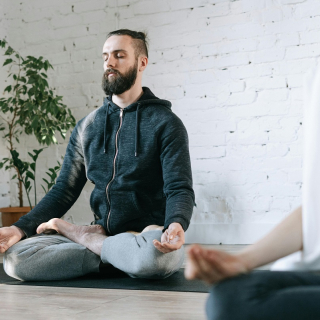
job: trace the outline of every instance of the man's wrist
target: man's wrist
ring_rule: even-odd
[[[16,226],[12,225],[11,228],[15,229],[15,232],[20,235],[20,240],[26,237],[26,235],[23,231],[23,230]]]
[[[183,230],[183,227],[181,223],[179,222],[172,222],[169,226],[173,224],[178,224]]]

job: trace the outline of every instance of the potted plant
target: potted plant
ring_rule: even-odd
[[[0,164],[0,169],[4,167],[5,170],[15,169],[15,173],[11,179],[17,179],[18,190],[19,207],[13,207],[1,208],[3,226],[10,225],[16,221],[24,214],[31,210],[37,203],[36,176],[36,162],[40,153],[46,148],[44,147],[27,153],[33,161],[29,162],[20,159],[20,155],[16,149],[15,143],[19,143],[19,138],[21,134],[32,135],[36,138],[40,145],[46,145],[57,144],[56,134],[58,131],[64,140],[69,129],[74,127],[76,122],[69,108],[61,102],[62,97],[54,94],[53,89],[50,88],[47,81],[47,71],[53,68],[49,61],[44,59],[42,56],[38,58],[31,56],[23,57],[11,47],[8,45],[6,40],[0,40],[0,47],[6,49],[4,55],[7,57],[3,65],[8,67],[8,77],[11,83],[5,87],[3,95],[0,99],[0,131],[4,131],[4,137],[10,154],[8,158],[3,158]],[[41,185],[46,194],[54,184],[61,165],[59,161],[56,167],[50,168],[47,173],[48,177],[41,179],[45,182],[46,186]],[[25,190],[29,206],[24,207],[23,202],[23,188]],[[30,199],[30,194],[32,187],[35,195],[35,202],[33,206]]]

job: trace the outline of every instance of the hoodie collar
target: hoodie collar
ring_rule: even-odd
[[[139,98],[139,100],[124,108],[125,112],[131,111],[135,111],[137,107],[138,103],[141,106],[151,103],[158,104],[160,104],[170,109],[171,109],[171,104],[169,101],[160,99],[153,94],[151,90],[147,87],[142,87],[143,91],[143,95]],[[115,111],[119,111],[120,107],[115,104],[112,100],[112,95],[110,95],[104,98],[104,105],[110,105],[109,109],[111,113]]]

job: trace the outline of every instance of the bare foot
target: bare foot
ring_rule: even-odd
[[[146,227],[141,231],[141,233],[153,230],[161,230],[161,231],[163,230],[163,226],[155,225],[150,225]]]
[[[86,247],[98,255],[102,254],[101,253],[102,245],[103,241],[107,238],[106,233],[103,227],[99,225],[81,226],[75,225],[63,220],[55,218],[38,226],[37,231],[38,234],[46,231],[47,230],[56,230],[60,234],[73,241]]]
[[[127,231],[127,233],[132,233],[130,234],[138,235],[144,232],[145,232],[153,230],[163,230],[163,226],[155,225],[150,225],[146,227],[140,232],[132,231]]]
[[[60,235],[68,236],[65,234],[76,233],[79,235],[81,235],[85,233],[94,233],[106,235],[106,233],[104,229],[101,225],[97,225],[81,226],[75,225],[61,219],[56,218],[49,220],[49,221],[38,226],[37,230],[37,234],[45,232],[47,230],[54,230],[58,232]]]
[[[139,235],[140,233],[141,232],[131,231],[126,231],[126,233],[130,233],[134,235]]]
[[[188,258],[185,270],[185,277],[188,279],[199,279],[211,284],[222,280],[231,277],[235,276],[240,274],[249,272],[249,269],[245,261],[238,256],[229,254],[225,252],[217,250],[208,250],[201,247],[197,245],[194,245],[189,248],[188,253]]]

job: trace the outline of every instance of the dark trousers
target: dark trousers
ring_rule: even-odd
[[[283,272],[255,271],[249,274],[240,276],[226,280],[212,287],[207,301],[206,310],[208,319],[213,320],[299,320],[320,320],[320,275],[307,272]]]

